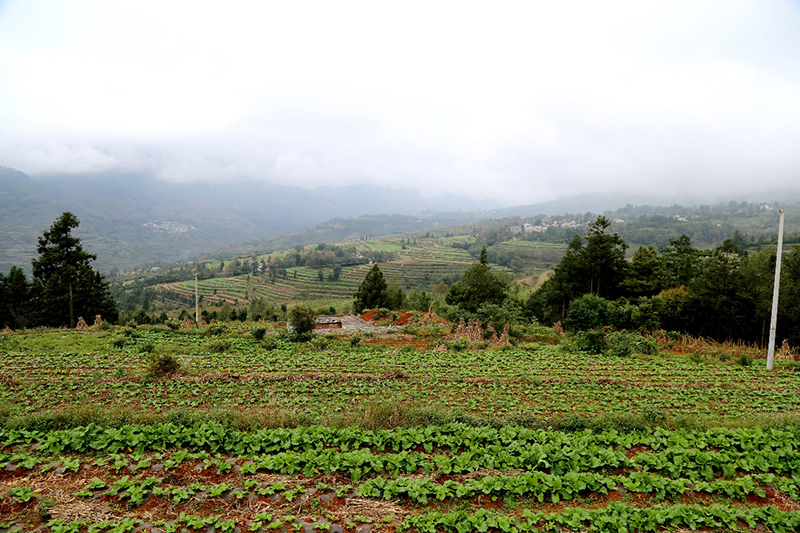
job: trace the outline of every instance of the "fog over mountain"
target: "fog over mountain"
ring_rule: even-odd
[[[797,194],[800,173],[800,2],[796,0],[720,0],[516,2],[493,4],[335,2],[265,3],[48,1],[5,0],[0,8],[0,163],[38,178],[123,180],[138,174],[171,183],[267,183],[306,189],[310,194],[335,195],[338,187],[368,185],[392,189],[378,210],[387,212],[403,195],[449,204],[451,209],[535,204],[581,195],[649,196],[686,203]],[[469,198],[474,202],[452,201],[452,195]]]

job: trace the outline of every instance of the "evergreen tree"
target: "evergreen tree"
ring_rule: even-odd
[[[540,288],[535,298],[525,305],[529,312],[549,322],[565,319],[569,303],[585,294],[592,294],[611,299],[620,296],[623,290],[621,286],[626,274],[628,266],[624,256],[628,244],[616,233],[610,235],[605,232],[611,224],[606,217],[600,216],[589,227],[583,238],[576,234],[570,241],[566,254],[555,268],[553,274]]]
[[[23,271],[19,267],[13,266],[6,278],[0,273],[0,327],[8,326],[14,329],[27,328],[35,323],[36,313],[35,307],[31,301],[31,287]]]
[[[388,307],[389,303],[388,285],[383,274],[377,264],[373,264],[354,296],[354,300],[353,307],[355,312],[361,314],[364,310],[384,307]]]
[[[664,261],[665,269],[665,281],[664,285],[667,287],[674,287],[682,285],[688,286],[695,276],[701,265],[702,259],[705,254],[692,246],[690,237],[684,234],[677,239],[669,239],[670,246],[662,250],[662,257]]]
[[[795,248],[791,253],[782,257],[779,309],[779,313],[776,330],[779,341],[784,338],[788,339],[790,346],[796,347],[800,346],[800,248]]]
[[[39,257],[32,260],[32,270],[35,298],[38,305],[40,323],[49,326],[59,326],[68,325],[74,328],[78,317],[82,316],[89,321],[98,313],[106,320],[112,322],[117,320],[117,311],[107,283],[100,274],[91,267],[90,262],[96,259],[95,255],[84,251],[79,238],[73,237],[71,231],[79,226],[79,222],[75,215],[65,211],[38,240],[37,250]]]
[[[634,254],[628,269],[628,275],[622,283],[622,287],[629,296],[652,296],[657,294],[661,290],[664,279],[664,267],[663,260],[652,245],[639,248]]]
[[[502,274],[493,274],[490,270],[485,246],[480,253],[479,260],[463,273],[462,280],[453,284],[445,297],[446,303],[457,306],[464,310],[475,313],[483,303],[502,305],[511,280]]]
[[[616,233],[610,235],[605,232],[611,223],[606,217],[599,216],[596,221],[590,224],[586,237],[587,242],[582,252],[582,261],[588,277],[588,292],[607,298],[613,298],[619,296],[619,286],[625,276],[628,264],[625,259],[625,252],[628,244]]]
[[[708,336],[720,340],[735,338],[757,341],[759,337],[752,335],[757,328],[754,324],[755,309],[754,302],[750,299],[743,283],[742,272],[738,269],[740,261],[734,249],[724,244],[715,249],[689,286],[691,300],[689,308],[694,315],[687,316],[687,330],[696,335]]]

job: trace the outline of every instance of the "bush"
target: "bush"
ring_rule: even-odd
[[[115,348],[123,348],[126,344],[126,339],[121,337],[118,337],[113,339],[111,345]]]
[[[335,344],[336,344],[335,336],[332,340],[331,336],[327,336],[323,337],[319,336],[311,339],[311,345],[314,349],[319,350],[323,350],[329,348]]]
[[[603,353],[607,350],[608,346],[605,332],[598,330],[593,330],[589,331],[581,331],[572,338],[577,348],[582,351],[593,354],[599,354]]]
[[[631,334],[623,332],[614,332],[608,335],[607,342],[608,346],[604,353],[607,355],[617,357],[629,357],[638,347],[638,339],[642,337],[635,334]]]
[[[565,321],[565,326],[568,330],[577,331],[589,330],[608,325],[608,301],[601,297],[591,294],[586,294],[580,298],[571,302],[568,308],[567,315]]]
[[[150,353],[148,357],[149,376],[157,378],[171,375],[180,371],[180,364],[176,356],[170,353]]]
[[[462,337],[445,343],[449,351],[458,352],[465,350],[469,347],[470,344],[468,339]]]
[[[156,346],[154,342],[150,341],[147,341],[142,343],[139,347],[140,352],[147,353],[151,353],[155,350]]]
[[[230,339],[213,339],[207,343],[207,347],[210,352],[215,353],[223,353],[230,349],[232,342]]]
[[[639,329],[653,331],[659,329],[661,326],[660,316],[663,305],[663,300],[657,296],[652,298],[644,298],[640,299],[639,305],[634,308],[632,314],[633,326]]]
[[[169,320],[165,321],[165,325],[172,331],[177,331],[180,327],[180,322],[174,319],[167,319]]]
[[[263,340],[267,332],[267,328],[264,326],[259,324],[255,324],[251,329],[251,334],[255,339],[259,341]]]
[[[308,340],[313,336],[313,332],[316,327],[316,314],[313,309],[303,306],[299,306],[290,310],[287,325],[288,339],[295,342]]]
[[[206,329],[206,334],[210,336],[219,336],[224,335],[230,332],[230,328],[228,326],[221,324],[213,324]]]

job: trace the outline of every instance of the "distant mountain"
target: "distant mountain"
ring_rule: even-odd
[[[291,232],[330,220],[385,213],[404,214],[428,210],[435,206],[450,205],[473,208],[477,202],[462,197],[428,200],[417,193],[374,186],[325,187],[311,190],[256,181],[212,184],[196,183],[169,183],[144,174],[76,176],[54,175],[31,177],[13,169],[1,168],[0,173],[0,272],[7,272],[13,264],[28,269],[35,252],[37,239],[62,211],[72,211],[82,223],[76,234],[83,239],[86,249],[99,256],[95,266],[104,273],[114,269],[125,271],[147,265],[183,261],[224,248]],[[388,233],[404,230],[403,224]]]
[[[258,241],[248,242],[220,250],[211,255],[222,258],[290,248],[295,246],[325,243],[337,243],[358,240],[362,237],[378,237],[400,233],[418,232],[424,230],[433,230],[472,223],[486,219],[487,215],[485,211],[463,212],[433,212],[428,211],[411,215],[366,215],[350,218],[338,218],[292,232],[270,237]]]
[[[10,168],[0,167],[0,272],[7,273],[14,264],[30,270],[30,260],[36,255],[37,239],[61,212],[58,203],[53,196],[24,173]]]
[[[98,256],[96,267],[103,272],[131,269],[188,260],[207,254],[236,254],[324,242],[330,243],[356,239],[361,235],[378,236],[474,223],[482,220],[589,212],[596,213],[613,212],[627,205],[699,205],[702,199],[609,195],[579,195],[544,203],[503,208],[456,195],[428,199],[417,192],[371,185],[338,187],[326,186],[311,190],[257,181],[226,183],[169,183],[145,174],[79,176],[51,175],[32,178],[17,170],[0,167],[0,272],[7,272],[13,264],[28,269],[36,248],[37,239],[62,211],[72,211],[82,223],[76,234],[83,239],[86,249]],[[797,193],[773,193],[784,203]],[[748,201],[766,201],[748,197]]]

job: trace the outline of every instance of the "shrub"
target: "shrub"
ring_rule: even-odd
[[[463,337],[445,343],[449,351],[458,352],[465,350],[469,347],[469,340]]]
[[[361,341],[362,340],[361,336],[357,335],[353,335],[349,340],[351,346],[354,347],[358,345]]]
[[[228,326],[221,324],[213,324],[206,329],[206,334],[212,336],[220,336],[226,334],[230,332],[230,328]]]
[[[656,340],[652,337],[642,337],[640,343],[640,352],[647,355],[657,355],[659,352],[658,344]]]
[[[736,363],[741,366],[746,367],[750,365],[752,361],[752,359],[747,355],[748,354],[742,353],[740,357],[737,359]]]
[[[312,339],[311,342],[312,347],[318,350],[326,349],[332,346],[336,342],[335,338],[331,339],[329,335],[324,337],[320,336]]]
[[[180,369],[180,364],[176,356],[171,353],[150,353],[148,357],[149,376],[154,377],[161,377],[171,375],[178,372]]]
[[[251,334],[255,339],[259,341],[263,340],[267,332],[267,328],[260,324],[255,324],[251,329]]]
[[[663,307],[663,300],[659,297],[643,298],[639,300],[639,305],[634,308],[632,314],[633,327],[639,329],[653,331],[659,329],[661,325],[660,315]]]
[[[310,339],[316,326],[316,314],[313,309],[303,306],[299,306],[292,309],[289,313],[287,327],[288,339],[292,341],[304,341]]]
[[[223,353],[230,349],[232,342],[230,339],[213,339],[208,342],[206,346],[210,352],[215,353]]]
[[[607,325],[608,317],[608,301],[601,297],[591,294],[587,294],[570,303],[565,321],[565,325],[568,330],[577,331],[590,330]]]
[[[607,342],[608,346],[604,353],[607,355],[617,357],[629,357],[638,347],[638,341],[641,336],[635,334],[631,334],[623,332],[613,332],[608,337]]]
[[[279,344],[279,339],[275,336],[266,336],[262,342],[262,346],[263,346],[265,350],[273,350],[277,348]]]
[[[154,342],[150,341],[147,341],[142,343],[139,347],[140,352],[147,353],[151,353],[155,350],[156,346]]]
[[[167,319],[169,320],[165,321],[165,325],[172,331],[177,331],[180,327],[180,322],[174,319]]]
[[[582,351],[593,354],[599,354],[603,353],[607,350],[608,346],[605,332],[598,330],[592,330],[590,331],[582,331],[575,335],[572,339],[577,348]]]

